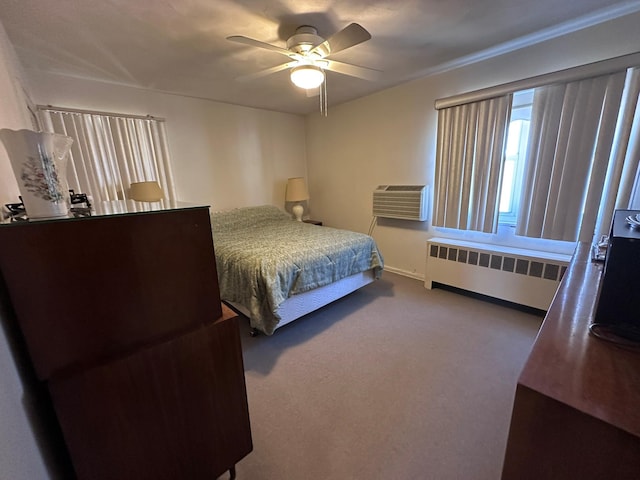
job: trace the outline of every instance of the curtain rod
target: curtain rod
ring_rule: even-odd
[[[145,115],[121,114],[110,112],[106,112],[94,110],[73,109],[71,108],[60,107],[49,105],[37,105],[38,110],[45,110],[56,111],[66,113],[71,113],[86,114],[106,116],[110,117],[127,118],[149,120],[153,120],[161,122],[165,122],[165,118],[152,116],[153,115]]]
[[[632,67],[640,66],[640,52],[634,53],[562,70],[478,90],[435,100],[434,107],[438,110],[497,97],[520,91],[555,83],[564,83],[607,74]]]

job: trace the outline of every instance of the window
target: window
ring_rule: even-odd
[[[640,67],[600,69],[589,65],[587,74],[580,69],[561,72],[546,84],[539,79],[515,83],[523,88],[503,86],[436,101],[438,113],[438,137],[434,186],[433,226],[498,234],[498,224],[514,226],[513,234],[520,237],[565,242],[588,241],[608,233],[614,208],[629,208],[635,181],[640,175]]]
[[[71,150],[69,173],[69,187],[76,191],[89,194],[95,202],[127,199],[130,183],[144,181],[157,181],[164,192],[166,201],[176,201],[165,129],[164,120],[147,116],[139,116],[74,110],[51,107],[39,107],[38,114],[43,126],[43,130],[66,135],[74,139]]]
[[[522,180],[528,140],[534,89],[514,93],[512,103],[511,114],[508,127],[505,155],[502,173],[502,181],[500,190],[499,213],[499,224],[515,225],[516,221],[522,187]]]

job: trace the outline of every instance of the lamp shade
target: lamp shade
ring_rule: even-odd
[[[293,178],[288,178],[285,197],[286,202],[297,202],[307,200],[309,199],[309,196],[305,181],[303,177],[297,177]]]
[[[318,67],[311,65],[303,65],[301,66],[295,67],[291,70],[290,77],[291,81],[299,88],[310,89],[316,88],[323,83],[325,76],[324,72]]]
[[[146,181],[142,182],[135,182],[130,184],[129,197],[133,200],[147,202],[156,202],[162,200],[164,196],[163,192],[157,181]]]

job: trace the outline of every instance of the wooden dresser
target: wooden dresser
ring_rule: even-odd
[[[593,317],[603,264],[590,261],[590,245],[580,244],[546,316],[518,382],[503,470],[502,478],[511,480],[640,479],[640,350],[629,350],[590,335],[588,329]]]
[[[252,450],[241,347],[236,314],[221,305],[208,207],[180,205],[169,208],[145,211],[144,204],[119,202],[96,207],[98,212],[90,217],[0,224],[0,267],[18,323],[38,379],[46,384],[78,479],[104,480],[216,479]]]

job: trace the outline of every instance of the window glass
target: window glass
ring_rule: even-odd
[[[507,136],[507,142],[503,167],[499,211],[499,224],[515,225],[518,208],[527,148],[533,98],[533,89],[514,93],[513,97],[511,114]]]

